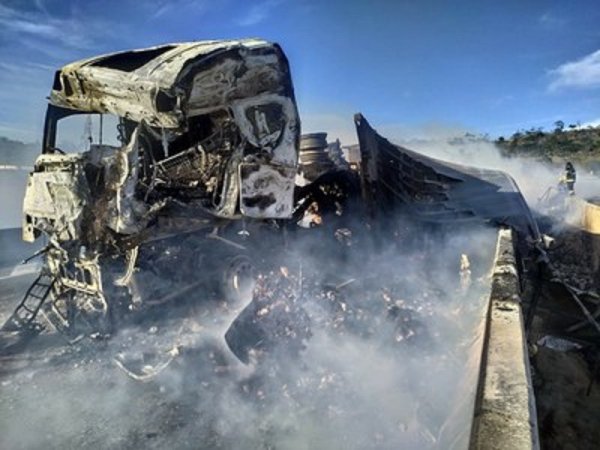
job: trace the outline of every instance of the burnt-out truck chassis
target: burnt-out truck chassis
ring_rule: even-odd
[[[288,63],[279,45],[256,39],[232,41],[210,41],[170,45],[97,57],[67,65],[56,73],[46,117],[42,151],[29,178],[24,202],[23,239],[30,242],[43,235],[47,245],[42,251],[43,270],[1,331],[26,336],[38,334],[48,323],[74,341],[82,336],[108,337],[121,320],[148,307],[153,307],[198,290],[224,297],[238,296],[252,281],[255,268],[269,251],[280,252],[290,234],[308,216],[329,216],[338,226],[340,239],[344,240],[344,221],[362,222],[384,229],[398,209],[423,222],[437,225],[481,221],[511,225],[536,240],[540,236],[515,182],[503,172],[475,169],[444,163],[394,145],[376,133],[361,114],[355,117],[362,161],[358,172],[329,162],[323,170],[306,170],[317,175],[297,186],[300,125]],[[88,147],[69,154],[56,139],[63,119],[83,114],[116,117],[119,146],[90,141]]]

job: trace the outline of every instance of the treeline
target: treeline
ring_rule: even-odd
[[[591,127],[583,128],[578,124],[570,124],[567,128],[563,121],[556,121],[554,130],[545,132],[542,128],[532,128],[528,130],[519,130],[508,138],[499,137],[495,142],[500,148],[505,156],[524,156],[550,160],[559,160],[566,159],[585,162],[600,157],[600,127]]]

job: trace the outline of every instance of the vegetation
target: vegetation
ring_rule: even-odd
[[[520,130],[516,132],[509,138],[499,137],[495,142],[500,148],[505,156],[522,156],[551,161],[557,161],[570,160],[575,162],[586,163],[596,160],[600,160],[600,127],[581,128],[579,124],[571,124],[566,127],[564,121],[555,121],[555,130],[546,133],[540,128],[532,128],[528,130]]]

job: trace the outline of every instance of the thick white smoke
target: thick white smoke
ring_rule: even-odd
[[[442,138],[433,140],[412,140],[397,143],[410,149],[441,160],[481,168],[499,170],[506,172],[514,178],[529,204],[530,208],[537,209],[540,200],[549,189],[555,194],[559,180],[564,171],[564,165],[545,163],[531,158],[517,157],[508,158],[503,156],[499,148],[491,142],[479,139],[452,139]],[[598,195],[600,187],[600,179],[587,173],[584,168],[575,164],[578,171],[578,177],[575,188],[577,195],[583,198],[588,198]]]

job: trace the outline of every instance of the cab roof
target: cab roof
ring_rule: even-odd
[[[221,54],[225,58],[229,55],[239,61],[251,55],[255,58],[263,58],[266,64],[279,65],[289,78],[287,61],[278,45],[261,39],[251,38],[236,40],[212,40],[170,44],[97,56],[68,64],[56,72],[50,98],[51,105],[83,112],[110,113],[136,121],[145,120],[152,125],[168,128],[180,127],[184,115],[181,102],[191,91],[190,84],[197,73],[210,69],[211,65]]]

